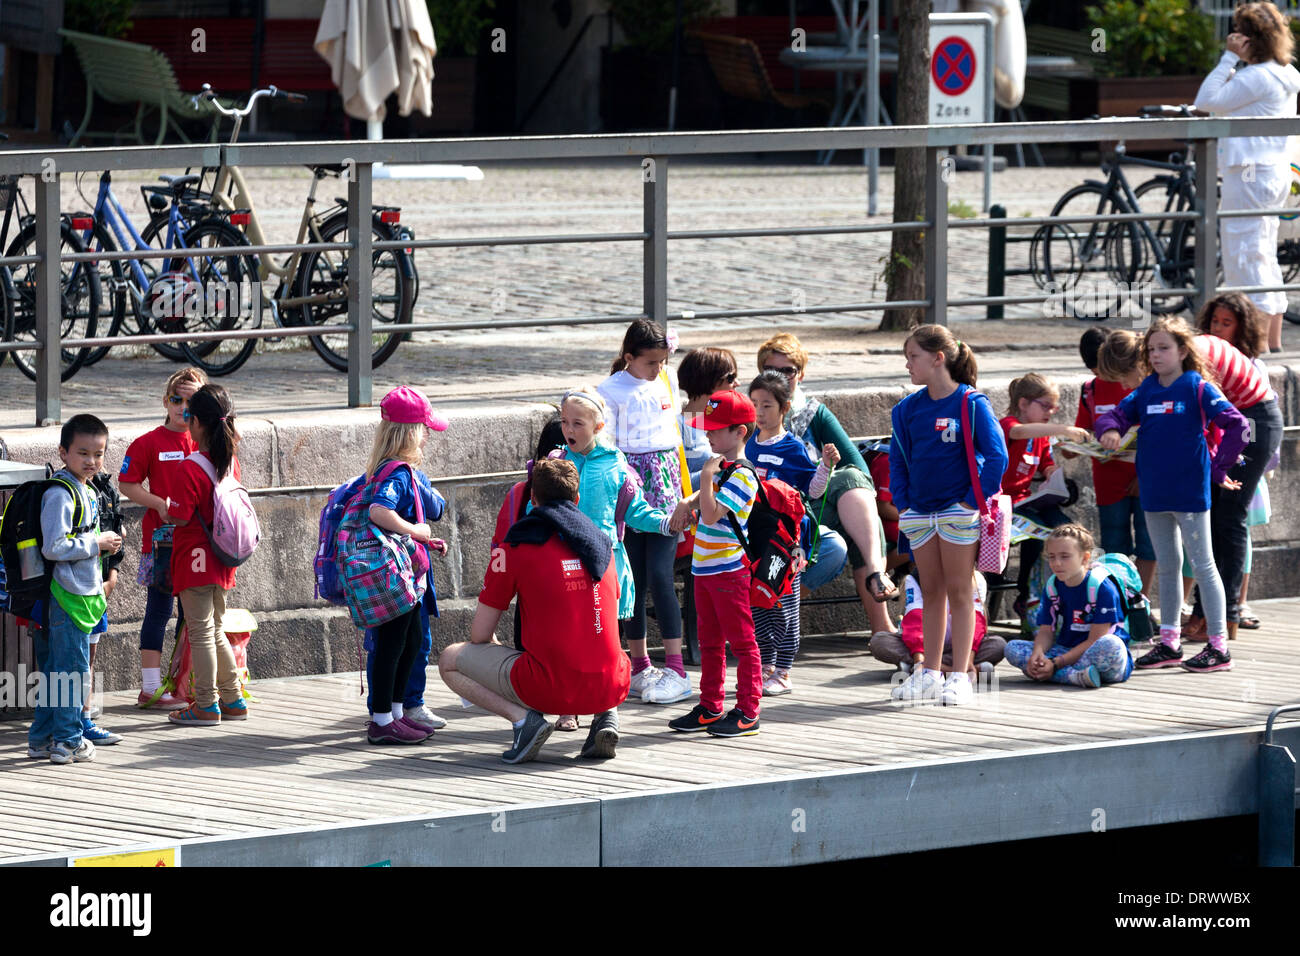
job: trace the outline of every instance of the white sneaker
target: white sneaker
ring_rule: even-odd
[[[784,674],[775,669],[772,674],[767,677],[762,686],[762,696],[780,696],[791,693],[794,688],[788,672]]]
[[[898,671],[905,675],[909,675],[913,672],[914,665],[911,661],[901,661],[897,666]]]
[[[628,698],[634,698],[643,699],[643,693],[658,682],[663,675],[662,671],[652,665],[631,678]]]
[[[894,687],[890,694],[893,699],[909,703],[924,703],[937,702],[940,696],[942,685],[941,679],[922,667],[914,669],[908,679]]]
[[[657,682],[642,689],[641,700],[646,703],[669,704],[685,700],[693,696],[694,692],[690,680],[679,675],[673,669],[665,669]]]
[[[428,710],[426,705],[422,704],[414,708],[406,708],[404,714],[405,719],[423,729],[434,731],[447,727],[447,722],[442,718]]]
[[[91,741],[83,738],[81,744],[74,750],[68,743],[60,741],[52,743],[49,750],[49,761],[56,764],[66,764],[72,762],[87,762],[93,760],[95,755],[95,748]]]
[[[946,706],[963,705],[972,703],[974,699],[974,692],[968,676],[964,674],[953,674],[944,682],[940,697],[941,703]]]

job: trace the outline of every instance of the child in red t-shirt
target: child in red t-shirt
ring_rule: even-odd
[[[188,702],[163,690],[161,682],[161,656],[166,627],[173,614],[173,594],[170,588],[155,587],[153,536],[158,529],[173,524],[167,512],[186,457],[197,450],[185,416],[191,396],[208,381],[200,369],[186,367],[175,372],[168,378],[164,391],[163,406],[167,414],[163,424],[134,440],[126,452],[118,477],[119,490],[123,496],[146,509],[142,524],[142,552],[136,582],[146,588],[146,605],[140,633],[142,688],[137,700],[140,707],[172,710],[184,708]]]
[[[1136,465],[1130,461],[1114,460],[1106,462],[1092,459],[1092,472],[1099,517],[1101,551],[1136,556],[1135,564],[1141,578],[1144,593],[1148,591],[1156,568],[1155,553],[1147,531],[1144,512],[1139,501]],[[1095,377],[1083,385],[1075,425],[1093,434],[1098,417],[1115,408],[1144,378],[1136,360],[1137,341],[1131,332],[1116,339],[1109,349],[1111,356],[1106,375],[1100,367],[1102,346],[1109,338],[1108,331],[1094,328],[1086,331],[1080,341],[1081,359]],[[1116,359],[1127,358],[1131,350],[1132,360],[1118,364]]]
[[[196,461],[186,458],[181,467],[166,511],[175,526],[171,571],[173,593],[179,597],[190,640],[195,701],[183,710],[169,712],[169,721],[186,726],[215,726],[223,719],[241,720],[247,718],[247,707],[242,696],[234,655],[222,627],[226,592],[235,587],[235,568],[225,566],[215,555],[198,517],[211,529],[214,516],[214,483]],[[229,473],[239,480],[241,471],[235,453],[240,437],[236,429],[234,408],[224,387],[208,384],[191,395],[185,417],[198,452],[208,459],[220,481]]]
[[[1006,439],[1009,461],[1002,480],[1002,492],[1010,496],[1016,512],[1048,528],[1068,523],[1071,519],[1055,506],[1042,509],[1016,506],[1030,495],[1034,476],[1050,477],[1058,467],[1053,460],[1050,445],[1050,437],[1064,437],[1077,442],[1087,441],[1090,436],[1079,427],[1051,423],[1050,418],[1059,408],[1059,388],[1041,374],[1030,373],[1012,381],[1009,387],[1010,413],[999,421]],[[1043,550],[1043,541],[1031,538],[1021,543],[1016,608],[1023,615],[1028,596],[1029,577]]]

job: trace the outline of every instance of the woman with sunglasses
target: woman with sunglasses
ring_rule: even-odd
[[[814,515],[846,540],[856,588],[873,632],[896,632],[884,603],[898,595],[898,590],[885,573],[885,552],[870,472],[859,450],[827,407],[805,392],[800,385],[805,375],[808,355],[794,335],[781,332],[763,343],[758,350],[758,372],[773,371],[785,376],[794,390],[791,408],[785,420],[787,430],[804,442],[814,460],[820,460],[825,444],[833,444],[840,453],[840,463],[828,481],[823,497],[811,503]],[[811,571],[805,577],[806,584],[814,577]]]
[[[146,509],[142,527],[142,552],[136,582],[147,589],[145,614],[141,625],[140,640],[142,688],[137,700],[140,707],[176,711],[187,706],[187,702],[164,691],[161,684],[161,657],[165,631],[174,609],[167,564],[171,551],[162,557],[163,565],[155,572],[154,537],[163,528],[160,540],[170,532],[173,523],[167,512],[170,493],[174,493],[184,459],[198,449],[191,435],[186,417],[190,397],[208,382],[206,376],[199,368],[187,367],[174,372],[167,380],[162,404],[167,413],[164,423],[133,441],[127,450],[118,476],[119,490],[123,496]]]
[[[1031,494],[1031,484],[1036,475],[1049,478],[1059,466],[1053,460],[1050,444],[1051,438],[1058,437],[1077,442],[1089,441],[1090,436],[1082,428],[1050,422],[1051,417],[1059,410],[1059,387],[1053,382],[1035,372],[1012,380],[1009,387],[1010,413],[1000,420],[1008,451],[1008,464],[1002,479],[1002,492],[1011,498],[1014,511],[1049,529],[1069,523],[1072,519],[1057,506],[1041,509],[1016,507]],[[1024,618],[1029,591],[1029,578],[1043,551],[1043,540],[1031,538],[1021,543],[1015,612]]]

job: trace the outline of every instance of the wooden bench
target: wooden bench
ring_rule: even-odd
[[[830,109],[828,101],[820,96],[779,92],[773,86],[757,46],[753,41],[744,38],[690,31],[688,36],[704,53],[723,94],[739,100],[788,111],[812,110],[822,114],[823,120]]]
[[[87,82],[85,115],[69,145],[76,146],[83,136],[115,137],[123,131],[88,133],[96,96],[110,103],[137,105],[134,129],[134,140],[144,146],[143,121],[147,110],[157,109],[160,115],[155,145],[161,145],[169,127],[185,142],[191,142],[177,120],[206,121],[216,114],[206,102],[192,103],[191,94],[182,92],[167,56],[149,46],[61,29],[60,33],[75,49]]]

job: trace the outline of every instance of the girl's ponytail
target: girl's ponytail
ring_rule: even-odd
[[[641,352],[653,349],[670,349],[667,334],[661,326],[647,319],[637,319],[632,322],[627,329],[619,352],[611,367],[611,374],[623,371],[627,365],[625,355],[630,354],[637,357]]]
[[[221,385],[207,384],[192,395],[189,402],[189,414],[198,420],[208,440],[207,456],[214,466],[219,480],[225,477],[231,466],[240,438],[235,425],[236,415],[231,401],[225,389]]]
[[[948,370],[954,381],[975,388],[977,380],[977,363],[972,348],[962,341],[956,341],[956,354],[954,358],[947,361]]]

